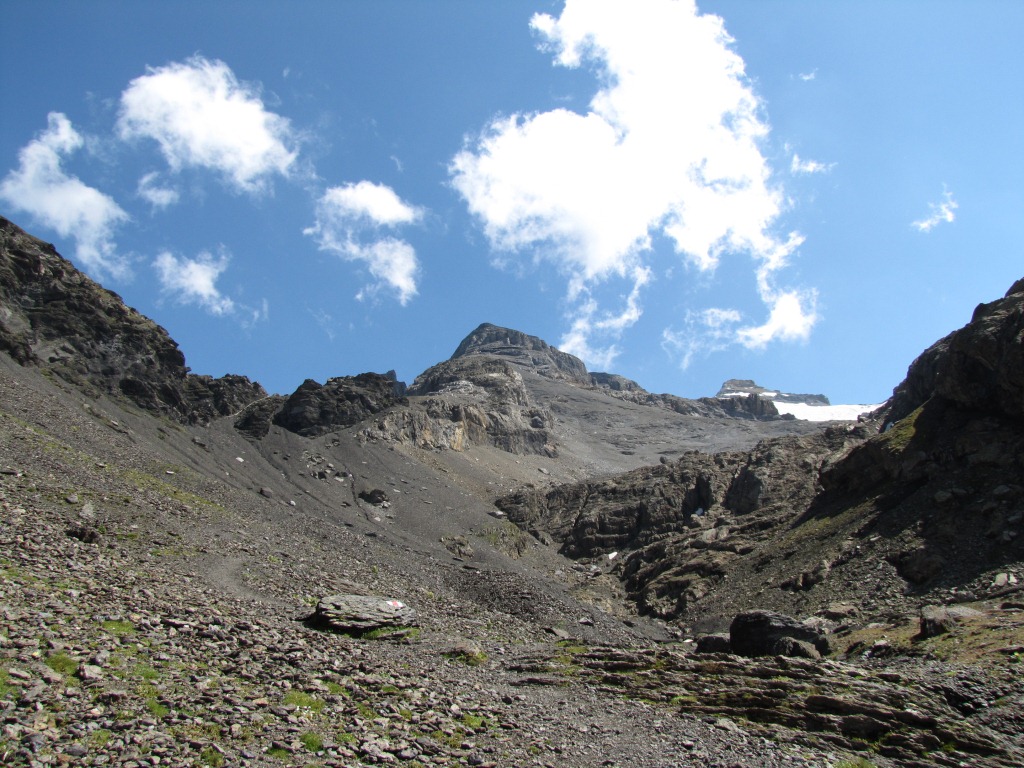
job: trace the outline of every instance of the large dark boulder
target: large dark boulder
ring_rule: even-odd
[[[810,627],[791,617],[777,612],[761,610],[754,610],[738,614],[731,623],[729,633],[731,650],[735,654],[748,657],[770,656],[775,655],[808,656],[807,647],[812,648],[820,654],[828,652],[828,644],[825,634],[819,629]]]

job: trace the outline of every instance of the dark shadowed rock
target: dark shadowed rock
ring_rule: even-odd
[[[304,436],[317,436],[345,427],[351,426],[368,417],[394,405],[408,403],[404,396],[405,385],[386,374],[364,373],[359,375],[331,378],[323,385],[309,378],[287,399],[273,418],[274,423],[288,430]]]
[[[729,630],[730,644],[733,652],[741,656],[754,657],[775,655],[808,656],[807,648],[814,649],[817,654],[821,650],[828,651],[824,633],[818,629],[809,627],[793,618],[780,613],[769,611],[756,610],[739,613],[733,620]],[[794,644],[794,640],[806,645]]]
[[[969,324],[935,343],[911,364],[906,379],[895,390],[886,418],[891,422],[904,418],[936,394],[962,408],[1005,415],[1017,419],[1024,417],[1024,278],[1015,282],[1002,299],[978,305]]]
[[[730,636],[726,633],[716,633],[714,634],[703,635],[696,638],[695,649],[696,653],[731,653],[731,649]]]

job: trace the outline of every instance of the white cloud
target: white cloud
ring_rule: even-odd
[[[769,318],[761,325],[742,328],[737,331],[736,337],[741,344],[752,349],[764,348],[770,342],[775,340],[792,341],[804,341],[808,339],[811,331],[818,318],[816,307],[817,296],[814,291],[804,292],[790,290],[772,293],[762,297],[771,307]]]
[[[923,219],[912,222],[912,226],[921,232],[928,233],[941,223],[952,223],[955,219],[955,212],[959,204],[954,200],[951,192],[944,188],[943,200],[938,203],[929,203],[930,215]]]
[[[189,166],[209,168],[221,173],[231,185],[244,192],[266,191],[272,174],[288,176],[296,162],[295,137],[288,120],[266,109],[257,87],[239,81],[225,63],[196,56],[184,62],[148,69],[148,73],[133,80],[122,94],[118,130],[122,139],[151,138],[157,142],[166,160],[175,172]]]
[[[62,158],[83,147],[84,140],[64,114],[53,112],[48,115],[48,128],[19,151],[19,168],[10,172],[0,183],[0,197],[15,209],[27,213],[43,225],[76,242],[75,256],[86,269],[124,279],[129,273],[126,259],[116,253],[113,234],[119,224],[128,220],[129,216],[112,198],[85,184],[62,168]]]
[[[153,263],[164,291],[176,296],[181,303],[199,305],[215,315],[230,314],[234,309],[234,302],[219,291],[215,284],[220,275],[226,270],[230,260],[228,254],[222,253],[216,260],[209,252],[202,252],[196,259],[180,258],[165,250],[157,256]]]
[[[140,178],[137,189],[137,194],[152,205],[154,209],[162,209],[175,204],[179,201],[179,194],[177,190],[160,184],[160,178],[158,172],[151,172]]]
[[[348,260],[363,262],[377,282],[358,291],[357,298],[364,299],[375,295],[384,284],[397,292],[399,303],[404,306],[416,295],[419,266],[414,248],[406,242],[391,236],[381,236],[381,231],[415,223],[422,219],[422,210],[405,202],[389,187],[364,181],[328,189],[318,201],[315,225],[304,230],[304,234],[315,237],[321,249],[333,252]]]
[[[635,324],[641,317],[640,297],[641,289],[652,279],[651,270],[645,267],[637,267],[632,272],[633,286],[631,292],[625,299],[625,306],[619,313],[601,312],[596,301],[591,298],[581,302],[574,310],[571,328],[559,341],[559,349],[582,359],[591,370],[610,370],[620,351],[614,342],[604,347],[594,344],[590,339],[595,335],[617,340],[625,330]]]
[[[481,223],[493,249],[509,252],[526,251],[554,262],[567,277],[569,298],[583,303],[579,315],[586,318],[587,285],[612,278],[625,279],[652,254],[652,235],[666,236],[683,259],[698,270],[711,272],[725,254],[746,253],[767,263],[782,246],[771,230],[784,206],[784,194],[770,182],[771,172],[758,146],[769,131],[760,114],[761,104],[745,77],[743,60],[735,53],[720,17],[699,14],[693,1],[651,0],[629,4],[610,0],[568,0],[560,17],[536,14],[530,23],[559,65],[569,67],[592,66],[601,84],[584,115],[564,109],[495,118],[479,137],[470,139],[450,163],[451,182]],[[585,349],[587,325],[574,326],[570,341]]]
[[[828,173],[835,167],[835,163],[822,163],[817,161],[801,159],[797,153],[793,153],[790,169],[791,173],[795,175],[800,174],[807,174]]]
[[[798,77],[801,81],[808,82],[815,80],[817,75],[817,68],[809,72],[798,74]]]
[[[367,223],[373,226],[394,226],[416,222],[422,215],[420,210],[406,203],[388,186],[365,181],[328,189],[321,199],[321,205],[329,208],[333,217],[354,223]]]

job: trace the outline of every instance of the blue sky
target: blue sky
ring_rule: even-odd
[[[789,391],[827,393],[835,403],[884,401],[923,348],[968,321],[975,304],[1000,297],[1024,269],[1024,2],[803,2],[772,0],[581,2],[56,2],[15,0],[4,5],[5,44],[0,50],[0,210],[170,331],[196,373],[249,375],[273,392],[290,393],[302,380],[393,369],[406,381],[442,359],[481,321],[515,327],[583,357],[590,369],[621,373],[653,391],[694,397],[713,394],[726,378],[746,378]]]

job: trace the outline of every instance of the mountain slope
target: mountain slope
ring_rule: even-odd
[[[588,374],[540,340],[490,325],[407,389],[387,374],[341,376],[272,397],[247,380],[194,378],[166,333],[77,272],[45,245],[5,222],[0,265],[3,286],[0,381],[0,762],[12,765],[440,765],[835,765],[871,746],[874,765],[1019,765],[1023,699],[1013,648],[1024,642],[1024,613],[1008,599],[1020,570],[1014,518],[1019,507],[1020,431],[1004,406],[977,413],[940,391],[884,432],[870,424],[831,428],[727,413],[711,404],[649,394],[612,374]],[[717,629],[733,610],[770,607],[846,618],[826,637],[833,650],[825,660],[692,653],[695,624]],[[305,621],[320,598],[337,593],[375,595],[414,607],[419,625],[382,640],[331,633]],[[936,600],[946,583],[995,598],[943,634],[915,641],[917,600]],[[534,515],[521,521],[536,537],[509,523],[493,502],[529,480],[535,485],[509,498]],[[974,528],[1001,520],[995,539],[954,528],[961,516]],[[985,315],[997,339],[1014,304]],[[829,601],[874,589],[848,613]],[[943,559],[933,582],[906,582],[934,568],[934,553]],[[992,359],[1012,359],[1014,352],[997,342]],[[216,381],[230,394],[217,402]]]

